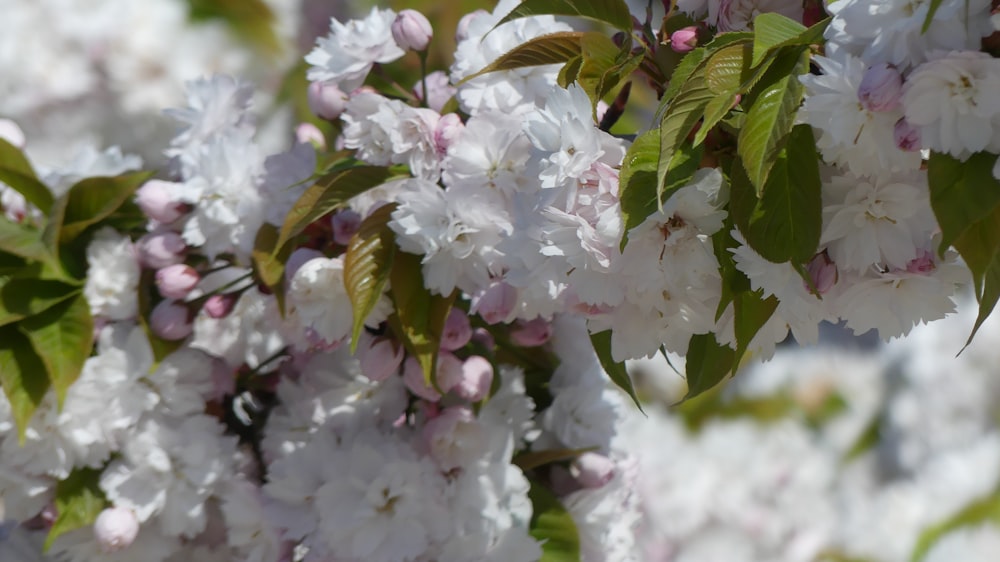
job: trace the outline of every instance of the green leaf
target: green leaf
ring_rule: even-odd
[[[612,331],[606,330],[589,336],[598,358],[604,370],[615,384],[630,396],[638,409],[642,412],[642,406],[625,366],[624,362],[613,360],[611,349],[611,345]]]
[[[793,127],[797,110],[803,99],[804,89],[798,77],[808,70],[808,55],[804,48],[793,48],[797,50],[788,54],[794,57],[794,66],[790,72],[780,72],[784,68],[782,64],[774,68],[780,77],[772,83],[762,83],[762,90],[755,97],[749,109],[744,127],[739,134],[737,150],[750,179],[759,192],[763,189],[775,160],[783,147]]]
[[[938,541],[950,532],[963,527],[971,527],[986,524],[1000,525],[1000,491],[995,490],[989,495],[974,501],[950,517],[924,530],[917,539],[916,544],[910,558],[911,562],[920,562]]]
[[[624,0],[524,0],[501,20],[494,29],[510,21],[521,18],[539,15],[572,16],[581,17],[601,22],[605,22],[618,29],[627,32],[631,32],[633,25],[629,9]]]
[[[57,270],[61,270],[56,257],[52,255],[43,241],[42,232],[10,221],[4,217],[0,217],[0,251],[15,255],[28,260],[41,262]]]
[[[578,73],[577,80],[590,97],[595,107],[597,103],[610,93],[621,81],[629,76],[640,64],[644,55],[631,53],[630,43],[626,43],[619,47],[615,45],[613,41],[604,34],[593,32],[586,32],[581,39],[581,49],[582,63]]]
[[[28,337],[34,350],[45,365],[49,380],[56,393],[60,408],[69,388],[79,377],[86,359],[90,356],[93,345],[93,321],[88,303],[82,294],[78,294],[73,298],[59,303],[36,315],[27,318],[18,324],[18,328]]]
[[[579,562],[581,556],[580,551],[580,539],[576,525],[571,515],[552,492],[537,482],[531,481],[528,496],[531,501],[533,510],[529,528],[531,536],[542,542],[543,554],[539,562]]]
[[[43,212],[47,213],[54,199],[50,191],[37,177],[30,163],[20,150],[0,137],[0,180],[23,195],[27,201]]]
[[[463,79],[460,84],[487,73],[535,66],[565,63],[581,55],[581,38],[585,33],[573,31],[552,33],[533,38],[505,53],[481,70]]]
[[[394,232],[387,226],[397,205],[390,204],[381,206],[362,222],[357,233],[350,240],[344,258],[344,285],[351,302],[353,311],[353,322],[351,352],[355,352],[361,330],[367,317],[371,314],[382,295],[389,276],[396,250]]]
[[[700,68],[706,59],[709,53],[707,49],[703,47],[698,47],[686,54],[677,65],[670,77],[669,82],[663,96],[663,104],[666,104],[678,95],[683,86],[694,72]],[[663,105],[661,109],[667,106]]]
[[[44,398],[50,386],[50,382],[46,374],[46,367],[34,350],[28,338],[14,325],[0,326],[0,386],[10,403],[13,417],[18,429],[19,439],[23,445],[26,427],[33,414]]]
[[[799,125],[794,128],[786,148],[779,153],[772,173],[759,200],[745,171],[737,160],[730,174],[732,182],[730,208],[734,221],[746,238],[748,245],[767,260],[778,263],[790,260],[801,263],[808,261],[815,253],[820,240],[822,211],[821,181],[811,126]]]
[[[284,49],[274,27],[275,17],[266,0],[188,0],[190,8],[190,16],[193,21],[220,19],[228,23],[234,33],[247,43],[271,55],[277,55]]]
[[[657,168],[657,195],[660,205],[665,200],[664,194],[668,186],[668,180],[674,170],[685,163],[681,149],[683,144],[687,142],[687,137],[701,118],[706,107],[715,96],[706,85],[703,70],[694,73],[667,108],[660,126],[660,155]]]
[[[595,446],[593,447],[574,449],[555,449],[540,451],[530,451],[519,453],[510,461],[524,472],[548,464],[561,461],[573,459],[584,453],[597,450],[600,447]]]
[[[438,352],[440,345],[441,334],[452,304],[455,299],[457,291],[446,297],[430,293],[423,285],[420,256],[400,251],[395,253],[390,272],[390,291],[395,309],[395,322],[399,338],[409,353],[417,359],[422,368],[427,384],[437,388],[435,377]]]
[[[758,14],[753,23],[754,34],[752,54],[752,65],[757,66],[770,49],[802,35],[807,29],[804,25],[783,15],[772,12]]]
[[[927,14],[922,26],[921,30],[921,34],[927,33],[936,13],[943,1],[944,0],[930,0]]]
[[[280,313],[284,315],[285,293],[285,265],[293,249],[291,245],[285,245],[281,247],[276,247],[278,236],[277,226],[264,222],[257,234],[251,256],[257,277],[275,294]]]
[[[772,295],[766,299],[762,298],[762,290],[741,292],[735,295],[733,300],[734,312],[734,328],[737,345],[733,360],[732,371],[734,375],[750,343],[758,332],[771,317],[778,305],[778,299]]]
[[[103,492],[99,486],[100,477],[103,469],[77,468],[64,480],[58,483],[56,487],[55,502],[57,517],[46,538],[43,549],[47,551],[58,537],[70,531],[84,527],[92,524],[100,513],[108,504]]]
[[[557,82],[561,87],[566,88],[571,84],[576,81],[583,63],[583,59],[582,55],[577,55],[567,61],[560,71],[557,78]]]
[[[53,306],[79,293],[79,287],[58,281],[34,278],[14,278],[0,284],[0,327],[18,321],[28,317],[43,312]]]
[[[942,233],[942,239],[938,250],[941,255],[968,229],[975,223],[991,215],[1000,203],[1000,182],[992,175],[992,170],[997,160],[997,155],[984,152],[975,153],[964,162],[945,154],[932,152],[928,161],[927,175],[930,192],[930,201]]]
[[[979,303],[979,312],[975,323],[966,344],[970,343],[978,330],[991,313],[1000,299],[1000,206],[995,206],[992,214],[970,225],[954,243],[954,247],[960,253],[971,272],[977,299]]]
[[[733,369],[735,361],[735,352],[732,348],[718,343],[712,333],[694,335],[689,342],[686,358],[686,374],[688,391],[684,399],[686,401],[699,395],[713,388],[727,376]]]
[[[62,222],[58,237],[59,243],[67,243],[79,235],[87,228],[108,217],[131,198],[137,189],[152,176],[152,172],[138,172],[112,177],[96,177],[84,179],[73,185],[69,190]]]
[[[352,198],[368,190],[385,182],[390,176],[391,172],[384,167],[362,165],[336,170],[321,178],[301,195],[289,212],[281,229],[275,247],[280,248],[293,238],[299,235],[308,225],[331,212],[342,207]]]

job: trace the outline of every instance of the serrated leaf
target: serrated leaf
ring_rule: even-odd
[[[442,331],[452,304],[456,297],[457,291],[446,297],[430,293],[424,286],[420,256],[400,251],[396,251],[390,271],[390,293],[394,305],[397,334],[409,353],[417,359],[421,366],[427,384],[437,389],[435,377],[437,359]]]
[[[1000,206],[995,206],[992,214],[972,224],[954,241],[954,245],[970,270],[973,279],[976,296],[979,303],[979,310],[976,321],[967,341],[966,346],[971,342],[978,330],[994,309],[1000,297]]]
[[[79,293],[79,287],[58,281],[34,278],[14,278],[0,284],[0,327],[42,312],[55,305],[70,298]]]
[[[540,451],[530,451],[517,454],[510,462],[519,467],[522,471],[526,471],[556,462],[573,459],[584,453],[595,451],[600,448],[595,446],[593,447],[574,449],[555,449]]]
[[[607,23],[620,30],[630,32],[633,26],[632,19],[628,6],[623,0],[524,0],[496,24],[493,29],[513,20],[526,17],[541,15],[570,16],[581,17],[601,22]]]
[[[687,141],[687,137],[701,118],[704,111],[708,104],[715,96],[705,84],[704,72],[698,71],[692,75],[675,99],[669,104],[660,125],[660,155],[657,168],[657,195],[659,203],[662,204],[671,172],[681,165],[683,158],[678,158],[683,144]]]
[[[681,60],[675,68],[670,78],[662,100],[661,105],[656,114],[657,117],[662,117],[662,112],[673,98],[678,94],[683,86],[694,72],[702,66],[709,53],[707,49],[703,47],[698,47],[686,54]]]
[[[771,48],[802,35],[807,29],[803,24],[775,12],[765,12],[756,16],[753,21],[753,27],[754,35],[752,53],[752,63],[755,67],[763,58]]]
[[[790,260],[801,263],[808,261],[815,253],[820,239],[822,219],[822,200],[818,161],[811,128],[807,124],[794,127],[787,146],[779,154],[762,196],[758,198],[746,172],[737,160],[731,172],[731,194],[730,209],[735,223],[746,238],[748,245],[764,258],[775,263],[782,263]]]
[[[565,63],[581,55],[581,38],[585,33],[573,31],[552,33],[533,38],[505,53],[479,71],[463,79],[460,84],[487,73],[535,66]]]
[[[353,321],[351,352],[355,352],[360,334],[366,320],[373,310],[381,297],[391,269],[396,250],[394,233],[388,226],[392,213],[396,208],[397,204],[389,204],[379,208],[362,222],[357,232],[351,239],[344,257],[344,285],[352,305]]]
[[[318,180],[302,194],[290,210],[280,231],[275,247],[280,248],[293,238],[297,236],[311,223],[333,211],[344,206],[350,199],[384,183],[391,175],[391,171],[384,167],[362,165],[334,171]]]
[[[87,228],[108,217],[131,198],[137,189],[152,176],[152,172],[138,172],[112,177],[96,177],[83,179],[72,186],[67,193],[66,205],[58,237],[59,243],[66,243],[78,236]]]
[[[619,83],[630,75],[640,64],[644,55],[640,54],[632,55],[629,42],[619,47],[606,35],[595,32],[586,32],[581,39],[581,49],[582,63],[577,76],[577,80],[592,100],[594,106],[615,88]]]
[[[688,391],[684,399],[686,401],[699,395],[713,388],[732,372],[735,361],[735,352],[732,348],[718,343],[712,333],[695,335],[690,339],[686,357],[686,375]]]
[[[54,201],[50,191],[37,177],[30,163],[20,150],[0,137],[0,181],[6,184],[23,195],[27,201],[46,214]]]
[[[606,330],[589,336],[593,346],[602,367],[612,381],[630,397],[638,409],[642,412],[642,406],[625,366],[624,362],[615,361],[612,355],[611,330]]]
[[[930,191],[930,203],[942,233],[940,246],[938,250],[941,255],[968,229],[975,223],[992,214],[1000,203],[1000,182],[993,175],[992,171],[997,159],[997,155],[984,152],[974,154],[963,162],[946,154],[932,152],[927,165],[927,178]]]
[[[93,524],[97,517],[108,504],[103,492],[99,485],[100,477],[103,469],[77,468],[68,477],[57,484],[55,497],[56,519],[48,533],[44,545],[44,550],[47,551],[58,537],[70,531]]]
[[[79,377],[86,359],[90,356],[93,346],[93,321],[88,303],[82,294],[77,294],[74,298],[63,301],[38,314],[28,317],[17,325],[20,331],[27,336],[34,350],[45,365],[49,381],[56,392],[60,408],[69,388]]]
[[[581,558],[579,533],[571,515],[552,492],[537,482],[531,480],[528,496],[532,504],[532,515],[529,526],[530,535],[542,543],[543,554],[539,562],[578,562]]]
[[[808,70],[808,54],[802,49],[794,55],[798,57],[792,71],[769,84],[762,84],[762,89],[753,101],[747,113],[745,124],[739,135],[737,151],[750,180],[759,192],[763,189],[775,160],[783,147],[794,124],[797,111],[803,99],[804,89],[798,77]]]
[[[33,414],[44,398],[50,386],[50,382],[46,374],[46,367],[34,350],[28,338],[18,330],[15,324],[0,327],[0,385],[10,404],[12,415],[18,429],[19,439],[23,445],[26,427]]]

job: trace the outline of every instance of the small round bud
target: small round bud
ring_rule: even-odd
[[[551,335],[550,323],[541,318],[537,318],[528,322],[520,321],[516,327],[510,332],[511,340],[518,345],[525,347],[532,347],[539,346],[547,342]]]
[[[195,288],[200,280],[198,272],[193,268],[185,264],[175,264],[160,269],[156,272],[155,281],[160,294],[164,297],[170,299],[183,299]]]
[[[461,397],[471,402],[478,402],[488,395],[493,381],[494,373],[493,366],[486,358],[474,355],[467,358],[462,364],[462,378],[454,389],[455,393]]]
[[[307,99],[310,110],[316,115],[321,118],[331,121],[338,119],[345,109],[347,104],[348,98],[346,94],[340,90],[336,83],[328,82],[312,82],[309,86],[307,92]]]
[[[822,252],[816,254],[808,264],[806,269],[815,288],[816,292],[821,295],[826,294],[837,282],[839,276],[836,264],[830,259],[826,249]],[[810,291],[814,290],[807,285],[805,290]]]
[[[122,507],[112,507],[103,510],[97,517],[93,527],[95,539],[103,553],[113,553],[127,548],[133,543],[139,533],[139,522],[136,515],[132,510]]]
[[[880,63],[869,68],[862,78],[858,91],[859,101],[864,108],[870,111],[877,112],[891,111],[900,105],[902,94],[902,77],[899,71],[892,65],[885,63]]]
[[[168,299],[160,302],[153,310],[150,317],[150,327],[154,334],[165,340],[172,341],[184,339],[192,333],[193,325],[190,319],[188,310],[184,305]]]
[[[376,338],[364,332],[360,335],[357,354],[359,359],[361,372],[372,381],[379,382],[387,379],[398,370],[403,361],[405,354],[403,347],[392,340],[387,338]]]
[[[614,462],[606,456],[597,453],[587,452],[579,456],[571,465],[571,473],[582,486],[586,488],[598,488],[602,487],[610,481],[614,475]]]
[[[155,179],[147,182],[136,192],[136,203],[146,216],[160,223],[171,224],[185,214],[185,205],[173,198],[177,191],[178,184]]]
[[[689,26],[678,30],[671,34],[670,41],[670,46],[673,51],[679,53],[688,53],[696,47],[698,42],[697,33],[697,28],[693,26]]]
[[[336,243],[343,246],[348,246],[350,240],[358,230],[362,221],[361,215],[350,209],[346,209],[334,214],[331,220],[332,224],[333,238]]]
[[[391,31],[394,39],[398,46],[405,50],[425,51],[433,35],[431,24],[424,15],[417,11],[407,9],[399,12],[391,26]]]
[[[216,319],[220,319],[229,315],[233,309],[237,301],[237,295],[231,294],[218,294],[209,296],[203,305],[203,309],[210,318]]]
[[[489,324],[493,324],[508,321],[513,313],[518,303],[518,294],[517,289],[503,281],[494,281],[481,293],[472,298],[470,310],[474,313],[478,314]]]
[[[909,123],[905,118],[901,118],[895,124],[893,132],[895,144],[901,150],[911,152],[920,150],[921,146],[921,139],[920,130]]]
[[[315,149],[322,151],[326,149],[326,140],[321,130],[311,123],[300,123],[295,130],[295,134],[297,142],[302,143],[307,143],[312,144]]]
[[[470,341],[472,334],[472,328],[468,317],[465,312],[458,308],[452,308],[449,313],[442,333],[440,347],[449,351],[454,351],[463,347]]]
[[[180,235],[172,231],[160,231],[145,235],[137,243],[140,262],[148,268],[157,269],[180,263],[184,260],[184,253],[186,249],[186,244]]]

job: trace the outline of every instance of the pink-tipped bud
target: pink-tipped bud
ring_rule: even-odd
[[[859,101],[864,108],[870,111],[877,112],[891,111],[900,105],[902,94],[902,75],[894,66],[886,63],[879,63],[869,68],[862,78],[858,91]]]
[[[392,35],[398,46],[405,50],[425,51],[433,36],[433,31],[430,23],[424,15],[417,11],[410,9],[406,9],[399,12],[391,26]]]
[[[920,150],[921,146],[921,137],[919,129],[911,125],[905,118],[901,118],[895,124],[893,132],[895,144],[901,150],[911,152]]]
[[[155,335],[165,340],[172,341],[184,339],[192,333],[193,327],[188,310],[184,305],[168,299],[160,302],[153,310],[150,317],[150,327]]]
[[[139,522],[137,516],[132,510],[122,507],[111,507],[103,510],[96,518],[93,528],[95,538],[102,553],[112,553],[126,549],[133,543],[139,533]]]
[[[597,453],[587,452],[579,456],[571,465],[571,472],[579,484],[586,488],[598,488],[602,487],[610,481],[614,475],[614,462],[606,456]]]
[[[145,266],[152,269],[159,269],[183,262],[186,245],[182,237],[174,231],[160,231],[145,235],[137,243],[140,262]]]
[[[372,381],[377,382],[385,380],[397,372],[405,356],[405,352],[402,346],[387,338],[376,338],[364,331],[360,336],[357,353],[359,359],[361,372]]]
[[[345,109],[348,101],[348,97],[334,82],[312,82],[307,89],[307,99],[309,108],[314,114],[323,119],[331,121],[338,119]]]
[[[484,357],[474,355],[467,358],[462,365],[462,379],[453,389],[457,395],[471,402],[478,402],[488,395],[493,381],[494,371],[492,364]]]
[[[443,107],[452,96],[454,96],[457,90],[451,84],[447,73],[440,71],[435,71],[426,75],[425,79],[418,81],[414,86],[412,91],[419,100],[426,100],[427,107],[435,111],[440,112]],[[426,99],[423,89],[425,81],[428,92]]]
[[[309,143],[317,150],[321,151],[326,149],[326,141],[325,137],[320,129],[311,123],[300,123],[295,130],[296,139],[298,143]]]
[[[469,319],[465,312],[458,308],[452,308],[449,313],[442,333],[440,347],[445,350],[454,351],[463,347],[470,341],[472,334],[472,330]]]
[[[508,321],[517,305],[518,301],[518,294],[517,289],[503,281],[495,281],[480,294],[472,298],[470,311],[479,315],[489,324],[493,324]]]
[[[238,298],[236,294],[231,293],[227,294],[220,294],[212,295],[204,302],[203,309],[210,318],[219,319],[226,317],[231,313],[236,303]]]
[[[548,321],[541,318],[537,318],[530,321],[520,321],[511,332],[510,336],[512,341],[518,345],[524,347],[532,347],[539,346],[548,341],[551,335],[551,327]]]
[[[687,53],[694,49],[698,43],[697,28],[693,26],[689,26],[678,30],[671,34],[670,41],[670,46],[673,51],[679,53]]]
[[[490,16],[488,11],[481,9],[475,11],[464,15],[459,21],[456,27],[455,41],[458,43],[468,38],[469,28],[472,22],[477,19],[484,16]]]
[[[19,149],[23,149],[26,144],[26,138],[24,132],[14,121],[7,119],[0,119],[0,138]]]
[[[136,203],[145,215],[158,222],[165,224],[171,224],[185,214],[186,206],[174,198],[178,191],[178,184],[155,179],[147,182],[136,192]]]
[[[333,236],[335,242],[340,245],[347,246],[353,236],[358,230],[362,221],[361,215],[350,209],[345,209],[333,215],[331,219]]]
[[[835,285],[838,280],[839,276],[836,265],[830,258],[826,250],[813,256],[806,268],[817,293],[821,295],[825,294]],[[810,291],[814,290],[806,284],[806,290]]]
[[[156,272],[155,281],[160,294],[164,297],[170,299],[183,299],[195,288],[200,280],[198,272],[193,268],[185,264],[175,264],[160,269]]]

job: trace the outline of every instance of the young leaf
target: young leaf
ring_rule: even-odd
[[[46,214],[54,201],[51,192],[38,178],[28,160],[17,147],[0,138],[0,180],[23,195],[28,202],[32,204]]]
[[[748,112],[744,127],[740,132],[737,150],[750,179],[759,192],[763,189],[775,160],[793,127],[797,110],[803,99],[804,88],[799,81],[799,75],[808,71],[808,56],[803,48],[789,55],[796,57],[796,62],[790,73],[783,74],[775,81],[769,84],[761,83],[762,90],[756,95]]]
[[[540,562],[577,562],[581,559],[579,534],[575,522],[570,514],[553,493],[539,483],[532,481],[528,494],[533,509],[529,529],[530,535],[542,543],[543,554]]]
[[[581,38],[585,33],[573,31],[552,33],[533,38],[507,52],[479,71],[463,79],[460,84],[487,73],[527,67],[562,63],[566,63],[581,54]]]
[[[69,189],[58,239],[59,243],[66,243],[74,239],[88,227],[101,221],[109,216],[131,198],[139,187],[152,176],[152,172],[138,172],[113,177],[96,177],[84,179],[76,183]]]
[[[959,528],[971,528],[986,525],[993,527],[1000,524],[1000,490],[994,490],[993,492],[970,503],[960,510],[942,521],[924,530],[918,537],[910,558],[910,562],[920,562],[937,542],[946,535]]]
[[[351,352],[355,351],[365,320],[375,307],[381,297],[391,269],[396,248],[394,232],[387,226],[396,204],[389,204],[379,208],[362,222],[357,233],[350,240],[344,259],[344,285],[351,302],[353,311],[353,322]]]
[[[979,313],[966,345],[971,341],[982,324],[994,309],[1000,297],[1000,206],[995,206],[992,214],[972,224],[955,240],[954,245],[971,271],[977,299],[979,303]]]
[[[733,349],[716,341],[713,333],[694,335],[689,342],[686,358],[686,374],[688,390],[684,400],[689,400],[716,386],[734,369],[735,353]]]
[[[0,385],[10,404],[12,414],[18,430],[20,441],[23,445],[26,427],[33,414],[44,398],[50,386],[45,365],[33,349],[30,341],[14,324],[0,327]]]
[[[278,232],[277,227],[269,223],[264,223],[256,235],[252,256],[253,261],[258,277],[270,288],[274,288],[280,285],[284,277],[285,265],[291,248],[277,248]]]
[[[280,248],[293,238],[301,233],[309,224],[331,212],[344,206],[348,200],[368,190],[385,182],[390,176],[391,172],[383,167],[362,165],[337,170],[321,178],[301,195],[287,215],[274,248]]]
[[[930,201],[942,233],[942,239],[938,250],[941,255],[968,229],[975,223],[992,214],[1000,203],[1000,182],[993,175],[992,170],[998,158],[995,154],[981,152],[974,154],[963,162],[946,154],[932,152],[927,165],[927,175],[930,192]]]
[[[619,48],[606,35],[595,32],[586,32],[581,39],[582,63],[578,73],[577,80],[588,94],[595,105],[616,87],[621,81],[629,76],[640,64],[644,55],[631,53],[630,44],[626,43]]]
[[[606,23],[622,31],[630,32],[633,26],[632,20],[628,6],[624,0],[524,0],[494,26],[494,29],[510,21],[521,18],[540,15],[575,16]]]
[[[752,54],[752,65],[756,67],[771,48],[802,35],[807,29],[804,25],[783,15],[772,12],[766,12],[758,15],[753,21],[754,29],[754,34]]]
[[[657,199],[662,204],[672,171],[684,163],[683,157],[677,157],[681,154],[681,148],[687,137],[701,118],[706,106],[715,96],[708,88],[705,83],[704,70],[693,73],[674,101],[668,106],[660,126],[660,155],[657,168]]]
[[[58,281],[34,278],[13,278],[0,283],[0,326],[19,321],[25,318],[42,312],[57,304],[70,298],[79,293],[79,287]]]
[[[61,269],[56,259],[43,242],[42,235],[39,231],[12,222],[4,217],[0,217],[0,251],[33,261],[39,261],[57,269]]]
[[[457,291],[446,297],[432,294],[423,286],[420,256],[400,251],[395,253],[390,272],[390,293],[394,302],[397,334],[409,353],[415,357],[421,365],[427,384],[436,387],[435,374],[441,335],[452,304],[456,296]]]
[[[559,72],[557,79],[557,83],[564,88],[568,88],[570,84],[576,81],[583,63],[583,59],[582,55],[577,55],[568,60]]]
[[[675,98],[692,74],[702,66],[709,53],[707,49],[703,47],[698,47],[686,54],[681,60],[675,68],[670,78],[662,99],[661,106],[656,113],[657,117],[662,117],[662,111],[673,98]]]
[[[44,550],[48,550],[56,539],[63,534],[92,524],[100,513],[108,504],[104,494],[99,485],[102,469],[82,468],[76,468],[66,479],[59,482],[56,487],[55,502],[57,517],[46,538],[44,545]]]
[[[611,345],[612,331],[606,330],[589,336],[598,358],[603,368],[611,380],[620,388],[628,394],[635,404],[638,409],[642,412],[642,406],[625,366],[624,362],[616,361],[612,358]]]
[[[18,324],[18,328],[29,338],[32,347],[44,363],[51,385],[55,390],[60,408],[69,388],[80,375],[85,361],[91,354],[93,342],[93,322],[88,303],[81,293],[73,298],[59,303],[36,315],[29,317]]]

